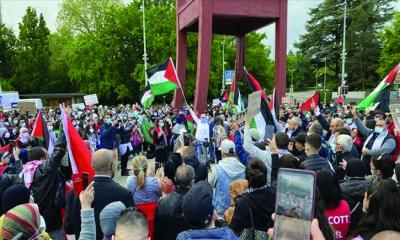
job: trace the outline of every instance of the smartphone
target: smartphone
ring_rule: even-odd
[[[86,189],[89,184],[89,174],[87,172],[83,172],[82,175],[83,185],[83,189]]]
[[[274,239],[286,240],[293,239],[310,239],[310,232],[311,222],[314,217],[315,201],[316,177],[315,173],[311,171],[280,168],[278,174],[275,212],[276,214],[274,228]]]
[[[273,125],[266,125],[265,130],[264,141],[265,141],[269,140],[267,139],[272,140],[274,132],[275,132],[275,126]]]

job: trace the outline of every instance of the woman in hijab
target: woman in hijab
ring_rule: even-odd
[[[13,208],[3,215],[0,219],[0,240],[4,240],[13,239],[17,237],[16,239],[25,239],[46,240],[50,240],[49,234],[44,231],[44,227],[40,224],[41,222],[39,210],[37,204],[27,203]]]

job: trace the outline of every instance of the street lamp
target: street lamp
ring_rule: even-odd
[[[348,1],[344,0],[344,4],[343,2],[344,8],[343,26],[343,30],[342,49],[342,59],[341,76],[340,74],[341,80],[341,86],[344,86],[346,82],[345,78],[346,80],[347,75],[345,72],[345,68],[346,50],[346,43],[345,45],[346,37],[346,26],[347,2]]]
[[[326,82],[327,66],[327,59],[325,56],[324,61],[325,64],[324,69],[324,103],[326,106]]]
[[[146,38],[145,13],[145,0],[143,0],[142,3],[141,9],[142,13],[143,32],[143,41],[144,49],[143,56],[144,64],[145,86],[149,85],[148,84],[147,79],[147,53]]]

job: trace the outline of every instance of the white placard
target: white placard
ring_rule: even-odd
[[[85,108],[85,104],[83,103],[75,103],[77,104],[72,104],[72,109],[75,111],[80,110],[84,110]]]
[[[260,91],[256,91],[252,93],[251,93],[248,98],[248,107],[247,114],[252,117],[253,117],[260,112],[261,102],[261,93]]]
[[[1,97],[1,105],[5,110],[12,109],[14,106],[14,109],[19,101],[19,96],[18,92],[2,92]]]
[[[213,106],[217,106],[221,103],[219,99],[217,98],[218,99],[213,99],[212,104]]]
[[[88,95],[84,96],[84,101],[86,105],[94,105],[99,103],[97,96],[97,94],[90,94],[92,95]]]

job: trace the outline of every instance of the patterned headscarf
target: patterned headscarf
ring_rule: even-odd
[[[21,232],[23,235],[24,239],[47,240],[51,239],[49,235],[40,227],[40,215],[38,207],[36,204],[28,203],[17,206],[10,210],[0,218],[0,240],[11,239]]]

